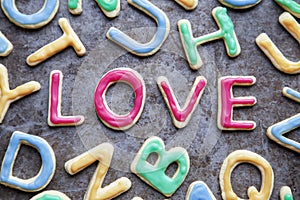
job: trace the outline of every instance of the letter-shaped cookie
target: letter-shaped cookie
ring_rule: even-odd
[[[283,136],[285,134],[292,130],[296,129],[296,128],[300,127],[300,112],[299,114],[284,120],[269,127],[267,131],[267,136],[274,141],[283,146],[299,153],[300,153],[300,143],[293,140],[287,138]],[[296,91],[291,89],[291,88],[287,87],[283,88],[283,95],[299,103],[300,103],[300,93],[296,92]]]
[[[167,37],[169,33],[170,29],[169,20],[165,13],[157,7],[147,0],[128,0],[128,3],[134,6],[142,11],[151,17],[156,20],[157,26],[157,31],[151,41],[147,43],[143,44],[138,42],[127,35],[118,29],[113,27],[109,29],[106,35],[108,39],[121,46],[125,48],[129,52],[139,56],[147,56],[155,54],[160,48]]]
[[[43,7],[37,12],[33,14],[27,15],[20,12],[17,8],[15,2],[15,0],[1,0],[1,6],[4,13],[8,18],[11,22],[18,26],[29,29],[36,29],[44,26],[50,22],[54,17],[58,10],[59,4],[59,0],[45,0]]]
[[[248,187],[248,194],[249,200],[269,200],[272,193],[274,180],[274,176],[272,168],[268,161],[259,155],[250,151],[244,150],[237,150],[228,155],[229,156],[225,159],[221,168],[219,178],[222,195],[223,200],[240,200],[240,198],[235,194],[232,188],[231,181],[231,174],[235,168],[237,166],[242,163],[248,163],[253,165],[257,167],[260,171],[262,179],[261,182],[261,187],[259,192],[254,186]]]
[[[236,9],[246,9],[254,6],[260,3],[262,1],[260,0],[219,0],[220,3],[231,8]]]
[[[3,57],[8,56],[11,52],[13,48],[13,46],[9,40],[4,36],[4,33],[3,35],[1,31],[0,33],[0,56]]]
[[[280,199],[283,200],[293,200],[293,197],[290,187],[286,186],[283,186],[280,191]]]
[[[295,74],[300,72],[300,61],[296,62],[293,62],[287,59],[272,41],[268,36],[266,33],[262,33],[256,38],[256,42],[257,44],[260,48],[270,60],[277,69],[285,73],[290,74]],[[285,12],[279,16],[279,21],[290,34],[300,43],[300,26],[298,22],[293,18],[291,14]]]
[[[52,190],[48,190],[50,191],[45,191],[31,198],[30,200],[71,200],[70,198],[63,193],[62,193],[58,191]]]
[[[253,121],[237,121],[233,120],[233,108],[236,107],[249,106],[253,106],[256,102],[256,98],[251,96],[247,97],[233,97],[233,86],[237,85],[238,86],[248,86],[252,85],[256,82],[256,78],[252,76],[227,76],[219,79],[218,84],[219,89],[218,94],[218,119],[217,123],[220,130],[252,130],[256,127],[256,123]]]
[[[78,56],[82,56],[86,54],[86,49],[77,35],[73,30],[70,24],[66,18],[60,18],[59,21],[59,25],[63,31],[64,33],[61,37],[47,45],[38,50],[29,56],[27,58],[27,64],[31,66],[34,66],[42,62],[56,54],[60,52],[68,47],[72,46]]]
[[[33,192],[40,191],[48,185],[52,178],[54,174],[56,166],[56,162],[55,155],[50,145],[43,139],[37,136],[32,135],[24,133],[16,131],[12,134],[9,145],[5,154],[2,164],[0,176],[0,183],[4,185],[24,191],[29,192]],[[30,146],[38,150],[41,157],[42,165],[38,174],[34,177],[26,180],[13,176],[12,173],[14,162],[17,156],[19,149],[23,144]]]
[[[198,3],[198,0],[175,0],[177,3],[187,10],[192,10],[197,7]]]
[[[62,72],[58,70],[53,70],[50,75],[49,96],[48,118],[48,125],[51,126],[69,126],[78,125],[82,124],[84,120],[84,116],[62,116],[61,113],[61,104],[62,88],[63,76]]]
[[[179,188],[188,173],[190,164],[189,157],[187,152],[184,148],[178,147],[173,148],[168,151],[165,150],[165,146],[163,141],[159,137],[153,136],[146,140],[140,149],[131,165],[131,171],[141,178],[144,181],[166,196],[169,197]],[[171,177],[165,174],[166,168],[173,163],[177,163],[178,167],[176,173]],[[151,153],[155,153],[158,155],[158,159],[154,165],[150,164],[147,160]]]
[[[276,4],[277,3],[283,8],[287,11],[294,15],[295,17],[300,18],[300,4],[293,0],[275,0]]]
[[[8,75],[6,67],[1,64],[0,65],[0,122],[1,124],[9,107],[11,103],[17,100],[34,92],[39,90],[41,86],[38,82],[32,81],[23,84],[12,90],[9,87]]]
[[[213,194],[207,185],[202,181],[194,181],[189,187],[185,200],[216,200],[215,196]]]
[[[157,83],[159,88],[170,111],[171,116],[173,120],[173,124],[178,128],[182,128],[186,126],[190,120],[191,116],[199,102],[205,88],[206,84],[206,80],[204,77],[200,76],[197,77],[188,96],[184,105],[181,109],[180,107],[172,89],[171,88],[169,83],[166,77],[162,76],[157,79]]]
[[[108,200],[116,197],[130,189],[131,185],[131,181],[128,178],[124,177],[118,179],[109,185],[102,188],[102,184],[109,168],[113,154],[115,148],[111,144],[107,143],[103,143],[84,153],[70,160],[65,163],[65,170],[71,175],[73,175],[84,169],[94,163],[94,162],[99,161],[97,168],[90,182],[86,193],[83,200],[95,200],[106,199]]]
[[[181,38],[182,43],[185,53],[191,69],[196,70],[200,68],[203,64],[200,56],[197,50],[197,46],[198,46],[204,43],[216,40],[223,39],[225,44],[228,56],[233,57],[237,57],[240,53],[240,46],[235,33],[234,28],[234,24],[230,18],[227,14],[227,8],[217,7],[213,9],[212,14],[219,28],[219,30],[210,34],[205,35],[195,38],[193,36],[190,22],[188,20],[184,19],[178,21],[178,27]]]
[[[96,0],[96,1],[103,12],[107,17],[112,18],[118,16],[120,11],[120,0]],[[72,14],[77,15],[81,14],[82,12],[82,0],[69,0],[68,5],[69,10]]]
[[[107,126],[113,129],[118,130],[125,130],[130,128],[136,123],[140,116],[143,110],[145,101],[146,94],[146,90],[144,81],[140,74],[133,70],[129,68],[118,68],[111,70],[104,75],[99,82],[96,88],[94,98],[94,103],[96,111],[101,121]],[[109,86],[118,82],[123,82],[129,84],[132,88],[135,94],[134,105],[132,109],[128,114],[122,115],[118,115],[112,112],[109,108],[107,104],[105,96],[107,90]]]

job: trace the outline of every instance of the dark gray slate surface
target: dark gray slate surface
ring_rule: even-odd
[[[14,50],[8,58],[0,58],[0,62],[8,68],[11,89],[30,80],[39,81],[43,87],[40,91],[12,104],[0,128],[1,136],[0,160],[4,155],[12,132],[17,130],[40,136],[47,140],[55,151],[57,162],[56,174],[45,190],[58,190],[65,193],[72,199],[82,199],[96,166],[92,166],[72,177],[64,171],[64,162],[103,142],[110,141],[115,147],[115,155],[103,185],[106,185],[122,176],[128,177],[133,183],[131,190],[116,199],[130,199],[137,195],[145,199],[165,199],[160,194],[129,172],[129,166],[135,154],[146,138],[153,135],[159,135],[166,143],[167,148],[179,145],[185,147],[189,153],[191,160],[190,172],[182,185],[171,199],[184,199],[188,187],[193,181],[202,180],[209,185],[217,199],[221,199],[218,178],[221,165],[228,154],[237,149],[245,149],[253,151],[261,155],[271,163],[275,174],[274,191],[271,199],[278,199],[280,187],[287,185],[291,187],[297,200],[300,195],[300,183],[299,154],[290,151],[269,140],[265,134],[268,127],[273,124],[300,112],[300,108],[298,104],[282,96],[281,91],[285,85],[300,91],[299,82],[299,75],[287,75],[276,70],[255,44],[255,38],[265,31],[289,59],[296,61],[300,56],[300,50],[297,43],[278,22],[278,17],[283,11],[275,2],[265,0],[255,7],[245,11],[227,10],[235,25],[242,52],[240,56],[234,59],[228,58],[222,41],[212,42],[199,48],[205,65],[198,71],[191,71],[183,55],[177,29],[177,21],[184,18],[190,19],[195,37],[218,30],[211,16],[211,9],[220,5],[217,1],[201,0],[197,8],[191,12],[187,12],[171,0],[160,1],[156,0],[150,1],[166,12],[170,20],[171,33],[161,51],[151,57],[139,58],[128,53],[106,40],[105,35],[110,26],[115,26],[141,41],[148,41],[155,31],[155,22],[126,2],[121,0],[121,15],[114,19],[107,19],[100,10],[95,1],[84,1],[82,16],[73,17],[67,10],[67,1],[62,1],[58,13],[52,22],[39,30],[24,30],[10,23],[1,11],[0,16],[1,31],[10,39],[14,46]],[[126,132],[115,132],[105,127],[97,118],[93,104],[93,91],[101,77],[107,71],[117,67],[129,67],[136,70],[144,77],[147,89],[146,107],[136,126]],[[259,102],[252,108],[239,109],[235,111],[234,119],[248,119],[257,121],[257,129],[248,132],[232,131],[223,133],[216,128],[217,102],[217,91],[216,82],[219,77],[230,75],[254,75],[257,79],[255,86],[235,89],[235,96],[254,95]],[[181,104],[183,104],[195,77],[201,75],[207,77],[208,85],[189,125],[184,130],[178,130],[173,126],[167,109],[155,82],[156,78],[162,74],[168,77]],[[71,48],[70,48],[34,68],[27,66],[25,61],[27,56],[42,46],[56,39],[62,34],[57,22],[60,17],[66,17],[87,48],[87,55],[79,59]],[[86,121],[81,127],[51,128],[47,125],[48,91],[50,71],[60,69],[64,74],[62,106],[62,113],[66,115],[72,113],[85,115]],[[248,165],[241,165],[233,172],[232,181],[235,191],[241,197],[247,198],[247,188],[252,185],[260,188],[260,173],[255,167]],[[13,174],[21,178],[29,178],[37,173],[41,162],[36,151],[28,147],[22,147],[15,164]],[[108,101],[114,111],[125,113],[130,110],[134,96],[128,86],[119,84],[108,91]],[[0,185],[0,199],[28,199],[35,195],[8,188]],[[36,1],[17,0],[17,4],[21,11],[29,13],[40,8],[44,2]],[[286,136],[299,141],[299,131],[295,130]]]

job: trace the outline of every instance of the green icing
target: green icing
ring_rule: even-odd
[[[193,38],[191,29],[190,24],[187,20],[183,20],[179,27],[180,34],[183,41],[183,45],[188,58],[191,64],[195,65],[197,63],[198,57],[197,46],[207,42],[223,38],[225,43],[228,48],[228,52],[230,56],[234,56],[238,53],[239,49],[239,45],[237,40],[235,36],[234,27],[234,25],[231,19],[227,14],[227,10],[226,8],[218,7],[215,12],[215,19],[220,29],[217,31],[197,38]]]
[[[96,0],[100,7],[106,11],[110,12],[115,10],[117,8],[118,4],[118,0]]]
[[[284,196],[284,200],[293,200],[293,196],[291,194],[287,194]]]
[[[78,2],[78,0],[69,0],[68,5],[69,8],[73,10],[77,8]]]
[[[185,50],[189,61],[191,64],[196,65],[198,59],[197,54],[198,56],[197,48],[197,44],[195,40],[193,38],[192,34],[190,30],[190,26],[189,22],[184,22],[180,24],[180,27],[179,27],[184,47]]]
[[[184,180],[188,172],[189,168],[189,158],[182,151],[178,150],[174,150],[167,152],[165,151],[163,142],[159,138],[155,138],[148,142],[147,140],[147,145],[143,147],[140,157],[136,164],[135,169],[136,173],[149,183],[155,188],[162,193],[166,195],[169,195],[174,193]],[[168,166],[175,162],[178,164],[177,172],[172,178],[166,175],[165,172]],[[152,153],[157,153],[159,156],[157,163],[154,166],[146,161],[148,157]]]
[[[292,0],[275,0],[277,3],[286,9],[287,9],[287,11],[295,13],[300,14],[300,4],[299,4],[296,2]]]
[[[64,200],[62,198],[56,195],[44,194],[46,195],[44,195],[41,197],[36,200]]]

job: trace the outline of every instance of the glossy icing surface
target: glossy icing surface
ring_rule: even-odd
[[[300,143],[294,140],[288,138],[284,136],[283,135],[299,127],[300,127],[300,114],[298,114],[294,116],[277,123],[268,128],[267,134],[270,138],[271,139],[286,147],[299,153],[300,153]],[[284,88],[283,90],[283,94],[291,99],[292,99],[298,102],[300,101],[300,93],[290,88]]]
[[[143,44],[138,42],[131,38],[127,35],[119,30],[113,27],[109,29],[107,33],[107,37],[114,42],[122,46],[130,52],[142,56],[146,56],[151,55],[157,52],[169,33],[169,20],[162,10],[157,7],[147,0],[130,0],[129,3],[141,10],[156,20],[157,24],[157,31],[151,41],[147,43]]]
[[[128,68],[118,68],[110,71],[102,77],[97,86],[95,92],[94,99],[94,103],[96,111],[99,117],[103,123],[112,128],[120,130],[128,129],[129,128],[136,123],[143,109],[144,105],[145,98],[146,92],[144,82],[141,76],[135,71]],[[105,96],[107,90],[110,85],[117,82],[123,82],[129,84],[132,88],[135,94],[134,105],[132,109],[128,114],[124,115],[118,115],[112,112],[109,108],[106,102]]]
[[[201,181],[196,181],[198,182],[195,182],[190,185],[186,199],[187,200],[216,200],[212,193],[208,187],[205,183]]]
[[[9,18],[17,25],[27,28],[33,28],[32,25],[36,26],[36,28],[41,27],[45,25],[53,18],[57,11],[59,4],[59,0],[46,0],[42,9],[36,13],[31,15],[27,15],[22,13],[16,8],[15,4],[15,0],[2,0],[1,3],[2,8],[4,12],[7,16]]]
[[[223,199],[237,200],[241,199],[234,193],[231,182],[231,174],[237,165],[243,163],[247,163],[251,164],[255,166],[260,170],[262,179],[261,182],[261,187],[259,192],[254,186],[248,187],[248,195],[250,200],[254,200],[265,199],[265,200],[270,199],[272,192],[273,188],[274,178],[273,170],[269,162],[259,155],[253,152],[245,150],[237,150],[228,155],[224,161],[221,169],[219,178],[220,182],[221,190]]]
[[[255,122],[249,121],[234,121],[233,118],[233,107],[240,106],[250,106],[255,105],[256,101],[255,97],[243,97],[245,98],[237,97],[233,97],[232,87],[235,85],[251,85],[255,83],[255,77],[245,77],[239,76],[241,77],[223,77],[219,82],[220,91],[219,92],[219,111],[218,124],[220,129],[224,129],[226,130],[230,129],[245,130],[250,130],[254,129],[256,125]]]
[[[197,46],[198,46],[204,43],[220,39],[223,39],[226,47],[227,53],[229,56],[233,57],[237,56],[240,52],[240,46],[235,34],[234,25],[231,19],[227,14],[227,8],[217,7],[212,10],[213,16],[219,27],[219,30],[215,32],[195,38],[193,37],[190,22],[187,20],[181,20],[178,22],[178,26],[181,37],[182,43],[187,57],[189,62],[192,69],[198,69],[202,64],[202,62],[197,50]]]
[[[38,191],[44,188],[49,182],[52,178],[55,170],[56,165],[55,160],[55,156],[53,151],[49,144],[43,139],[39,137],[16,131],[12,135],[11,139],[3,160],[2,165],[0,177],[1,184],[7,185],[24,191],[30,191],[28,192]],[[41,157],[42,165],[38,174],[34,177],[26,180],[22,179],[12,176],[12,172],[14,161],[18,153],[19,148],[23,143],[37,149]]]
[[[180,147],[176,147],[166,152],[164,144],[160,138],[156,137],[152,137],[147,140],[141,148],[131,166],[131,170],[139,176],[149,184],[162,193],[166,196],[171,196],[183,182],[189,170],[189,158],[188,154],[185,149]],[[172,177],[166,176],[165,172],[168,166],[173,163],[177,163],[178,167],[176,172]],[[147,162],[147,157],[152,153],[157,153],[159,157],[154,166]]]
[[[206,79],[203,77],[197,77],[192,88],[184,106],[181,109],[175,97],[166,77],[159,77],[157,82],[167,104],[170,110],[174,123],[176,127],[181,128],[185,126],[188,122],[201,97],[201,96],[206,85]]]
[[[49,101],[49,105],[48,124],[51,126],[61,126],[78,125],[84,122],[84,117],[82,116],[61,116],[61,108],[60,110],[61,104],[62,86],[63,76],[62,72],[58,70],[54,70],[53,72],[52,70],[50,77]]]

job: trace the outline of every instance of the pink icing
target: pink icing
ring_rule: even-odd
[[[65,125],[74,125],[82,121],[82,117],[80,116],[63,116],[62,118],[59,107],[60,106],[61,98],[62,76],[61,78],[62,74],[60,71],[55,71],[51,76],[51,82],[50,89],[51,93],[50,98],[49,112],[50,116],[49,118],[51,122],[52,123],[56,125],[60,125],[58,124]]]
[[[221,103],[222,109],[220,119],[221,117],[220,122],[223,127],[227,129],[231,128],[238,129],[252,129],[255,127],[255,123],[249,121],[245,122],[234,121],[232,120],[233,114],[233,106],[235,105],[242,106],[246,106],[253,105],[256,103],[256,99],[253,97],[244,98],[238,97],[240,98],[234,98],[232,93],[232,89],[233,85],[251,85],[255,82],[254,78],[250,77],[227,77],[229,78],[222,79],[221,82]]]
[[[130,126],[136,121],[143,108],[145,95],[145,87],[143,82],[141,78],[139,77],[129,69],[114,69],[109,72],[103,76],[98,85],[95,91],[94,100],[96,111],[100,119],[106,124],[112,127],[120,128]],[[110,85],[117,82],[125,82],[131,86],[135,93],[135,97],[133,109],[128,114],[124,115],[117,115],[112,112],[108,107],[106,103],[105,97],[106,91]]]
[[[170,109],[172,113],[176,120],[180,122],[184,122],[191,113],[196,103],[198,98],[200,98],[200,94],[206,85],[206,81],[204,80],[200,80],[195,88],[191,97],[189,100],[187,107],[183,110],[177,107],[174,95],[173,95],[167,82],[164,81],[160,83],[163,90],[166,95]]]

